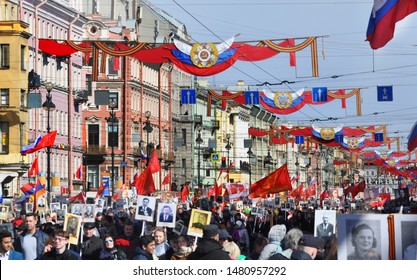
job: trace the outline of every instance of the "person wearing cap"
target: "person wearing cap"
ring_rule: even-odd
[[[219,232],[218,225],[210,224],[203,227],[203,234],[202,238],[199,238],[197,244],[195,251],[188,255],[187,260],[229,260],[231,259],[228,253],[223,250],[223,246],[219,242]]]
[[[6,260],[24,260],[23,255],[23,254],[14,250],[13,249],[12,240],[12,236],[10,232],[8,231],[0,231],[0,259],[1,261]]]
[[[220,244],[224,247],[224,245],[233,240],[232,239],[232,238],[228,231],[225,229],[220,229],[219,232],[219,240]]]
[[[81,258],[84,260],[99,260],[100,253],[103,248],[103,242],[101,239],[94,235],[95,229],[95,223],[90,222],[86,222],[83,227],[84,233],[81,244],[79,244],[79,251],[81,254]]]
[[[323,250],[324,248],[324,240],[318,237],[314,237],[313,235],[309,234],[304,234],[300,239],[298,243],[298,250],[294,250],[291,255],[290,259],[293,260],[314,260],[316,257],[318,250]]]

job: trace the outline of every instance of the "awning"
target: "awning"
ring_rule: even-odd
[[[0,183],[4,183],[5,184],[9,183],[14,179],[12,178],[18,177],[18,173],[16,172],[0,172]]]

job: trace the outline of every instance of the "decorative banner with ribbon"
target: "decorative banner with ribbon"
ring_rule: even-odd
[[[156,47],[151,43],[136,43],[131,47],[132,42],[116,42],[90,41],[77,44],[70,40],[66,40],[59,44],[57,40],[49,39],[39,39],[39,49],[46,54],[58,56],[69,56],[79,51],[88,54],[93,53],[93,82],[98,76],[98,56],[94,52],[101,54],[102,58],[107,55],[111,55],[116,57],[125,56],[131,56],[145,63],[160,64],[171,62],[176,66],[183,71],[196,76],[209,76],[217,74],[229,68],[237,61],[258,61],[268,59],[282,52],[292,55],[296,52],[310,46],[312,58],[312,76],[318,77],[318,66],[316,37],[296,38],[305,40],[296,46],[293,39],[279,39],[254,41],[257,45],[252,45],[247,42],[235,42],[233,37],[221,43],[196,43],[191,45],[175,40],[174,43],[160,45]],[[274,43],[274,41],[282,41],[279,43]]]

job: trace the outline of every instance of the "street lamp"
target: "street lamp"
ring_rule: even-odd
[[[53,88],[53,84],[49,82],[45,84],[45,87],[47,91],[46,97],[46,101],[42,104],[42,108],[47,111],[47,133],[50,133],[50,112],[55,110],[56,106],[55,105],[52,101],[52,96],[51,92]],[[51,153],[51,148],[49,145],[47,148],[47,199],[48,205],[50,204],[51,200],[51,157],[50,159]]]
[[[115,143],[118,143],[117,137],[118,131],[118,120],[116,117],[114,110],[117,106],[117,103],[113,100],[111,100],[108,106],[111,110],[110,113],[110,117],[108,118],[109,132],[111,133],[111,137],[109,141],[111,145],[111,168],[112,168],[111,172],[111,176],[112,198],[114,195],[115,182],[114,165],[114,160],[115,156],[114,149]]]
[[[145,130],[147,133],[147,145],[146,149],[147,153],[147,166],[150,157],[149,152],[150,154],[149,139],[149,135],[153,130],[153,129],[150,122],[151,113],[150,111],[146,111],[145,114],[146,119],[144,128],[142,129]]]
[[[197,177],[197,184],[199,188],[200,186],[200,170],[201,166],[200,155],[200,147],[203,142],[203,139],[201,137],[201,132],[202,128],[201,125],[197,125],[196,128],[198,132],[198,134],[196,140],[195,140],[198,145],[198,155],[197,168],[198,172]]]
[[[256,163],[256,158],[253,152],[252,151],[250,147],[248,151],[249,152],[247,152],[249,160],[248,159],[249,163],[248,165],[249,169],[248,167],[249,177],[249,188],[251,185],[251,177],[252,173],[251,168],[252,170],[252,164],[255,163]]]
[[[266,164],[271,164],[273,163],[273,159],[270,153],[270,149],[268,149],[268,153],[266,157],[264,159],[264,167],[265,169]]]

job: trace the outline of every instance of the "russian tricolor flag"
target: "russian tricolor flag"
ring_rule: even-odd
[[[56,130],[42,136],[38,136],[35,141],[35,142],[28,145],[24,146],[21,152],[22,155],[33,153],[43,148],[53,146],[56,138],[57,131]]]
[[[394,36],[395,26],[397,22],[402,20],[407,16],[417,11],[417,0],[374,0],[374,4],[370,18],[367,30],[367,39],[370,43],[371,49],[377,49],[382,47],[386,45]]]

